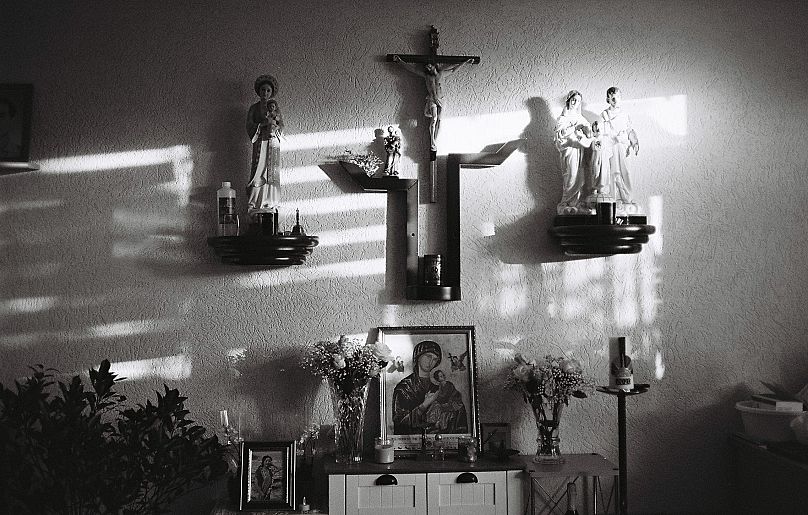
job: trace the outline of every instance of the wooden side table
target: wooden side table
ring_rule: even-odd
[[[608,513],[613,503],[616,510],[616,487],[618,483],[619,468],[599,454],[564,454],[564,463],[556,465],[533,463],[533,456],[521,456],[514,458],[522,461],[525,469],[530,478],[530,489],[528,503],[531,515],[542,514],[564,513],[567,505],[562,503],[566,496],[566,486],[568,482],[579,483],[586,483],[587,478],[591,478],[591,514]],[[612,487],[604,491],[600,478],[602,476],[613,476]],[[549,486],[543,483],[548,479],[555,479],[555,486]],[[585,492],[588,486],[582,485]]]

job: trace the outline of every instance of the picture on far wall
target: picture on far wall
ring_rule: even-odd
[[[0,84],[0,162],[29,162],[33,86],[29,84]]]
[[[397,454],[410,454],[420,450],[423,431],[428,435],[441,434],[445,450],[456,451],[458,438],[465,436],[479,437],[478,405],[476,383],[476,360],[474,326],[424,326],[420,327],[379,327],[379,340],[388,346],[394,359],[381,375],[381,436],[391,439]]]
[[[241,468],[241,492],[239,509],[274,509],[295,510],[295,485],[296,441],[283,441],[281,442],[244,442],[242,447]]]
[[[506,454],[511,448],[511,428],[509,423],[481,423],[480,449],[482,453],[487,455],[496,456]]]

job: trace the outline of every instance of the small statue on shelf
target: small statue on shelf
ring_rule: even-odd
[[[565,106],[556,122],[554,137],[554,143],[560,154],[563,171],[563,183],[562,198],[557,207],[557,214],[589,214],[589,209],[581,204],[585,175],[584,150],[590,147],[592,140],[592,134],[590,124],[581,113],[582,95],[576,90],[572,90],[566,95]]]
[[[248,110],[246,124],[247,134],[252,143],[250,177],[247,187],[249,214],[277,209],[280,202],[280,141],[284,128],[284,122],[277,102],[274,98],[277,93],[278,87],[276,79],[270,75],[261,75],[255,80],[254,89],[259,98]]]
[[[402,139],[398,130],[392,126],[388,126],[388,133],[384,138],[384,144],[387,155],[386,167],[384,171],[385,175],[395,176],[399,176],[399,163],[401,155],[401,149]]]
[[[601,129],[610,148],[609,167],[611,178],[614,188],[612,194],[617,202],[617,211],[621,214],[637,214],[640,209],[632,197],[630,175],[626,160],[633,149],[636,157],[639,151],[639,144],[637,135],[633,128],[629,114],[622,111],[622,94],[618,87],[611,87],[607,90],[606,97],[609,107],[601,113],[602,125]]]

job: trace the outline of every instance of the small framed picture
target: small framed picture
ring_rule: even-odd
[[[443,327],[379,327],[379,340],[390,348],[393,360],[383,372],[380,383],[381,435],[392,440],[396,455],[414,454],[421,448],[422,436],[441,434],[446,451],[457,451],[459,438],[463,436],[478,437],[479,433],[474,326],[447,326]]]
[[[29,84],[0,84],[0,162],[29,162],[32,104],[33,85]]]
[[[241,468],[241,492],[239,509],[274,509],[295,510],[295,492],[296,441],[281,441],[279,442],[244,442],[242,447]]]
[[[481,423],[480,447],[482,452],[489,456],[500,456],[506,454],[511,448],[511,427],[509,423]]]

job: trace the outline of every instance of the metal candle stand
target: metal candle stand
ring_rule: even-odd
[[[604,386],[597,387],[597,391],[608,394],[617,396],[618,402],[618,427],[619,449],[619,464],[618,512],[621,515],[628,515],[627,500],[627,472],[626,405],[626,396],[637,395],[647,392],[650,388],[650,384],[635,384],[634,388],[628,391],[620,390],[616,388]]]

